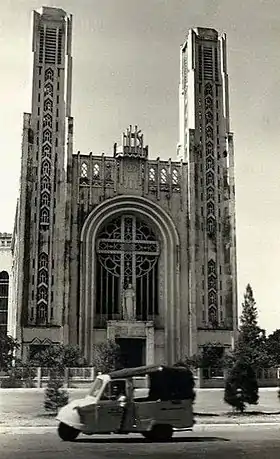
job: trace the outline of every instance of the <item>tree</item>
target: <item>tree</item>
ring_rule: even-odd
[[[63,389],[63,382],[61,376],[53,370],[51,373],[45,392],[44,406],[47,411],[51,411],[52,413],[57,414],[59,408],[60,408],[68,403],[69,397],[68,392]]]
[[[208,371],[210,369],[217,371],[221,371],[223,369],[224,355],[224,347],[221,343],[217,343],[209,342],[204,345],[198,354],[194,355],[190,358],[188,357],[184,359],[184,364],[192,368],[201,368],[204,370],[206,375]]]
[[[63,349],[63,363],[66,367],[71,368],[76,367],[83,366],[87,365],[86,359],[83,357],[81,352],[79,346],[71,345],[65,345]]]
[[[108,340],[95,345],[93,351],[93,365],[97,372],[108,373],[114,370],[120,366],[120,346],[112,340]]]
[[[207,370],[212,368],[212,370],[221,370],[223,367],[224,347],[222,344],[218,343],[211,343],[209,342],[204,345],[201,352],[198,357],[200,357],[198,359],[199,367],[203,369]]]
[[[8,335],[7,335],[1,331],[0,332],[0,370],[2,370],[7,371],[12,365],[14,358],[14,352],[19,346],[15,339]]]
[[[266,347],[267,353],[270,358],[270,363],[271,367],[273,367],[280,366],[280,329],[277,329],[271,334],[267,337],[266,343]]]
[[[237,361],[231,369],[226,379],[225,388],[224,401],[234,407],[238,411],[243,413],[247,404],[257,404],[259,396],[258,395],[258,385],[255,372],[253,368],[246,362],[242,361]]]
[[[82,358],[80,350],[78,346],[66,345],[50,345],[43,351],[37,354],[33,358],[31,362],[38,366],[56,369],[58,372],[63,373],[64,369],[68,367],[75,367],[79,366],[84,359]]]
[[[251,286],[248,283],[244,296],[244,301],[242,304],[242,313],[240,317],[240,321],[241,323],[237,340],[234,351],[225,359],[226,365],[230,367],[237,362],[243,362],[252,367],[255,371],[260,368],[268,367],[270,363],[266,348],[266,340],[265,331],[258,326],[258,316],[256,304]]]

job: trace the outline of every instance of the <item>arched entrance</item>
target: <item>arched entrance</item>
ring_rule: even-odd
[[[91,360],[93,346],[98,336],[106,336],[99,330],[107,330],[106,337],[117,340],[124,339],[142,339],[145,344],[146,363],[154,363],[155,331],[157,316],[161,320],[164,346],[164,361],[171,364],[180,353],[180,331],[179,240],[175,226],[169,215],[156,204],[142,197],[130,196],[119,196],[103,203],[96,207],[87,218],[81,233],[80,309],[79,314],[79,345],[84,351],[86,359]],[[136,346],[141,347],[139,340]]]

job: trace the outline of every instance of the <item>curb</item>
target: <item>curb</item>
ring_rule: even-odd
[[[280,419],[279,421],[269,422],[249,422],[245,423],[235,422],[227,422],[213,423],[209,422],[201,423],[196,422],[194,425],[192,430],[203,429],[209,427],[213,428],[236,427],[240,427],[261,426],[265,427],[270,426],[280,426]],[[37,425],[5,424],[0,425],[0,434],[6,429],[14,429],[23,430],[32,429],[36,430],[41,429],[49,430],[57,429],[58,421],[56,424],[50,425]],[[178,432],[186,430],[182,429],[175,429]]]
[[[197,432],[206,433],[210,430],[217,430],[215,431],[224,430],[228,430],[244,428],[251,428],[255,429],[262,428],[270,429],[272,428],[276,429],[280,429],[280,423],[255,423],[253,424],[211,424],[197,425],[191,430],[179,430],[175,433],[181,434],[185,433],[186,435]],[[27,426],[7,426],[1,429],[0,434],[36,434],[51,433],[55,433],[58,427],[52,426],[29,427]],[[104,434],[96,434],[100,437],[104,437]],[[105,435],[106,437],[110,437],[110,435]],[[133,435],[138,435],[137,433]],[[88,437],[93,437],[93,435]]]

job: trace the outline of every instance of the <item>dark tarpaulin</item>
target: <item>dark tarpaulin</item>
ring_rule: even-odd
[[[148,399],[151,400],[180,400],[189,399],[194,400],[195,396],[194,389],[194,379],[191,370],[186,367],[178,366],[150,365],[152,366],[145,366],[134,368],[129,368],[115,371],[110,373],[111,380],[112,379],[135,377],[148,375],[150,380],[150,389]]]

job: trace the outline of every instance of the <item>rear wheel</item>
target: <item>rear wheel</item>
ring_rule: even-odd
[[[80,432],[80,431],[63,423],[60,423],[58,427],[58,434],[60,438],[64,441],[72,441],[76,439]]]
[[[173,435],[173,429],[171,425],[165,424],[159,425],[161,424],[156,424],[158,425],[154,425],[150,431],[147,431],[142,433],[145,438],[151,441],[160,441],[158,442],[170,441]]]

